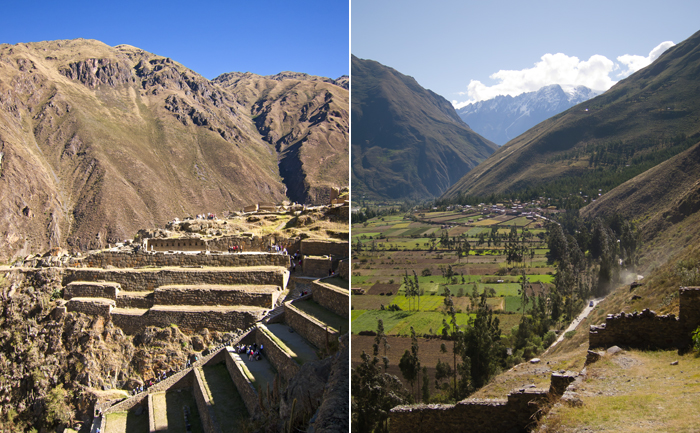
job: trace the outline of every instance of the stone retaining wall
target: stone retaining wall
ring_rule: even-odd
[[[327,256],[305,256],[302,263],[302,271],[305,276],[320,277],[324,277],[329,275],[329,270],[332,269],[333,261],[331,257]]]
[[[117,308],[124,308],[147,309],[154,307],[154,296],[153,292],[148,292],[148,294],[143,294],[135,292],[123,292],[117,296],[116,303]]]
[[[272,332],[264,325],[259,322],[256,334],[256,344],[264,346],[264,353],[271,363],[280,374],[285,381],[291,380],[298,372],[300,367],[287,351],[280,347],[272,337],[271,339]]]
[[[700,324],[700,287],[685,287],[680,289],[679,296],[680,303],[679,308],[679,319],[684,332],[686,332],[687,344],[690,344],[690,335]]]
[[[325,348],[327,343],[337,340],[340,332],[334,331],[330,328],[326,332],[326,325],[295,307],[291,301],[284,303],[285,309],[284,318],[286,323],[296,331],[300,335],[319,349]]]
[[[232,352],[227,350],[226,355],[226,366],[233,381],[239,393],[243,399],[248,411],[251,416],[255,414],[259,411],[258,396],[257,392],[251,381],[244,372],[245,365],[238,354]]]
[[[235,309],[189,310],[157,306],[140,314],[127,314],[118,310],[112,311],[111,318],[114,324],[119,327],[127,334],[132,335],[148,326],[166,327],[175,324],[183,330],[193,332],[205,327],[209,329],[223,332],[249,328],[264,316],[265,309],[250,307]]]
[[[211,399],[205,385],[205,381],[199,368],[194,368],[193,373],[193,392],[198,408],[203,429],[205,433],[222,433],[221,429],[217,421],[212,405]]]
[[[473,432],[484,433],[498,433],[510,431],[523,431],[534,422],[534,417],[539,409],[539,404],[549,395],[546,389],[529,388],[515,391],[508,395],[507,399],[485,400],[466,400],[453,405],[439,404],[404,406],[399,406],[390,410],[390,432],[395,433],[415,432],[420,433],[432,433],[437,429],[444,431]]]
[[[350,260],[346,259],[344,260],[339,261],[338,268],[338,272],[341,278],[342,278],[347,281],[350,281]]]
[[[678,348],[681,343],[680,334],[680,323],[674,315],[657,316],[653,311],[646,309],[639,313],[608,315],[604,324],[597,326],[591,325],[589,335],[589,347],[608,347],[616,345],[647,349],[652,348]]]
[[[100,298],[73,298],[66,303],[66,308],[68,312],[76,312],[94,316],[101,316],[109,319],[111,311],[115,306],[115,301],[110,299]]]
[[[350,254],[348,241],[315,240],[301,240],[301,253],[305,256],[317,256],[330,255],[335,256],[338,258],[347,258]]]
[[[158,432],[156,424],[155,415],[154,405],[153,400],[154,394],[148,394],[147,401],[147,409],[149,421],[149,432],[157,433]],[[167,416],[166,418],[166,428],[167,426]]]
[[[221,355],[228,349],[226,347],[202,357],[193,363],[192,367],[179,371],[166,379],[150,387],[147,391],[125,399],[115,404],[112,400],[95,406],[94,410],[100,410],[105,414],[109,413],[127,411],[144,401],[148,394],[174,389],[183,388],[192,388],[193,384],[193,369],[206,364],[221,362]],[[231,346],[243,342],[251,333],[251,329],[247,329],[244,334],[240,336],[235,340],[231,342]],[[104,426],[100,429],[104,432]]]
[[[349,318],[349,291],[343,289],[333,285],[324,283],[322,280],[317,280],[312,283],[312,296],[314,301],[328,310],[344,318]]]
[[[286,268],[290,266],[289,257],[281,254],[270,254],[266,253],[252,254],[242,254],[225,252],[213,254],[192,254],[152,252],[133,253],[125,252],[106,251],[90,255],[82,259],[73,260],[74,264],[81,264],[88,267],[104,268],[108,266],[113,266],[117,268],[162,267],[195,266],[218,267],[279,266]]]
[[[248,269],[240,268],[231,270],[227,269],[213,269],[201,270],[173,269],[151,270],[144,269],[136,270],[114,270],[75,268],[69,268],[65,270],[62,283],[65,286],[74,281],[106,281],[119,283],[124,291],[151,291],[158,287],[168,285],[200,284],[219,285],[251,284],[256,285],[272,285],[285,288],[289,273],[285,269],[278,267],[264,267],[266,268]]]
[[[681,349],[687,347],[691,342],[690,334],[700,325],[700,287],[688,287],[680,289],[679,296],[680,306],[678,319],[674,314],[658,316],[652,311],[646,309],[639,313],[624,314],[608,315],[604,324],[591,326],[589,334],[589,347],[609,347],[615,345],[645,349],[655,348],[664,349]]]
[[[273,308],[281,291],[275,286],[224,286],[220,285],[206,286],[178,285],[180,286],[162,286],[154,290],[154,301],[156,305],[238,305],[255,306],[269,309]]]
[[[99,283],[91,282],[72,282],[65,287],[64,294],[64,299],[68,300],[75,297],[81,297],[104,298],[116,300],[117,296],[121,287],[118,283],[111,283],[103,282]]]

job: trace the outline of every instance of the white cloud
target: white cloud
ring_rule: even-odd
[[[562,53],[548,54],[542,56],[540,60],[532,68],[520,70],[501,70],[488,77],[498,81],[495,85],[488,86],[477,80],[470,80],[467,91],[458,93],[467,96],[468,100],[463,102],[451,101],[455,108],[460,108],[474,102],[490,99],[500,95],[507,95],[516,96],[523,93],[535,91],[544,86],[555,84],[566,86],[577,86],[582,85],[598,91],[606,91],[618,81],[611,78],[611,72],[622,69],[620,65],[601,55],[594,55],[583,61],[574,56],[568,56]],[[618,74],[616,78],[623,78],[648,65],[661,55],[664,51],[674,45],[673,42],[668,41],[660,44],[651,51],[647,57],[632,55],[624,55],[617,58],[618,62],[622,64],[626,69]]]
[[[619,62],[626,66],[626,69],[619,73],[616,77],[625,78],[635,72],[651,64],[655,60],[664,52],[671,47],[675,45],[672,41],[666,41],[653,48],[647,57],[636,55],[631,55],[627,54],[617,57],[618,62]]]

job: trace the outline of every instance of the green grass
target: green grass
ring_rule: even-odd
[[[520,313],[521,311],[520,309],[522,304],[520,296],[506,296],[505,299],[506,300],[505,305],[505,312],[513,312]],[[528,308],[532,305],[530,304],[532,303],[528,304]]]
[[[444,298],[440,296],[420,296],[420,311],[431,311],[440,308],[444,305]],[[392,303],[396,304],[403,310],[409,310],[409,299],[402,295],[398,295],[393,298]],[[411,305],[415,308],[418,304],[417,300],[411,297],[410,301]]]
[[[297,364],[301,365],[303,362],[297,357],[296,353],[289,348],[286,344],[266,328],[260,327],[259,326],[258,330],[263,332],[266,336],[276,343],[280,348],[283,351],[291,357]],[[249,377],[249,380],[252,376],[252,373]]]
[[[328,325],[336,331],[343,333],[349,329],[349,325],[348,320],[339,316],[320,306],[313,300],[310,299],[299,302],[295,302],[293,306],[322,322]]]
[[[143,411],[138,417],[133,410],[128,412],[124,412],[110,413],[106,415],[106,424],[105,433],[132,433],[149,433],[149,420],[147,411]]]
[[[401,335],[405,336],[410,335],[410,329],[412,325],[417,334],[422,334],[429,333],[431,329],[435,333],[439,333],[442,326],[442,320],[447,319],[449,323],[449,317],[439,312],[411,311],[400,311],[396,312],[375,310],[366,310],[362,313],[359,313],[364,310],[353,310],[352,332],[356,334],[361,331],[376,331],[377,327],[377,320],[382,319],[384,325],[385,333],[393,335]],[[466,325],[470,314],[462,313],[458,313],[457,317],[459,325]]]
[[[321,281],[322,283],[332,285],[340,288],[345,290],[349,290],[349,281],[343,279],[339,277],[334,277],[332,278],[328,278]]]
[[[203,432],[200,416],[196,402],[191,390],[186,388],[176,391],[169,391],[165,393],[165,399],[167,407],[167,413],[168,431],[186,431],[185,421],[183,407],[188,406],[190,415],[189,419],[192,429],[192,433],[199,433]]]
[[[213,409],[221,427],[223,432],[227,432],[233,433],[240,430],[240,425],[249,421],[249,415],[244,402],[230,376],[225,364],[221,363],[211,366],[206,366],[201,369],[211,396]]]

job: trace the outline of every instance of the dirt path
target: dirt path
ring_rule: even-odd
[[[542,355],[545,355],[565,338],[565,334],[576,329],[577,327],[588,315],[595,307],[600,302],[606,298],[602,297],[592,300],[594,306],[590,306],[590,302],[586,304],[586,306],[580,314],[574,319],[566,330],[560,334],[558,338]]]

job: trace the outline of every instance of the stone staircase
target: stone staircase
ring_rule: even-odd
[[[92,431],[99,427],[102,432],[159,432],[163,431],[218,432],[240,431],[240,425],[263,414],[261,404],[267,407],[276,382],[278,393],[282,393],[306,363],[317,361],[335,350],[338,336],[349,331],[349,290],[323,281],[299,277],[288,288],[289,272],[282,266],[260,266],[264,259],[262,254],[253,261],[236,258],[237,263],[250,263],[250,266],[232,267],[209,265],[201,268],[168,266],[157,268],[140,268],[132,261],[111,255],[110,262],[95,260],[99,263],[131,263],[134,268],[70,268],[63,274],[65,309],[109,318],[127,334],[137,332],[145,326],[168,326],[173,323],[184,329],[196,330],[206,327],[211,330],[246,330],[226,345],[207,349],[201,353],[199,361],[143,392],[121,401],[104,404],[99,408],[103,414],[95,419]],[[247,355],[236,353],[235,345],[254,343],[264,348],[262,360],[249,360]],[[161,263],[166,259],[159,257],[151,260]],[[272,258],[279,263],[279,254]],[[216,260],[226,263],[225,257]],[[312,292],[302,296],[302,291]]]
[[[338,335],[348,331],[349,319],[330,310],[338,308],[337,303],[329,303],[320,292],[325,290],[314,281],[312,293],[287,300],[267,322],[259,321],[238,340],[224,347],[217,348],[188,370],[178,384],[164,390],[158,388],[148,395],[146,413],[150,432],[158,431],[229,432],[240,431],[240,424],[261,414],[261,405],[269,406],[268,400],[277,380],[278,392],[284,392],[285,386],[297,375],[304,364],[320,360],[318,355],[332,352]],[[264,348],[262,360],[252,360],[245,354],[236,353],[234,346],[239,343],[248,345],[254,343]],[[189,414],[189,419],[196,420],[200,423],[189,422],[191,430],[176,428],[171,420],[182,420],[185,416],[185,406]],[[133,416],[133,410],[124,413],[124,405],[118,415],[109,407],[105,409],[107,420]],[[133,430],[110,429],[110,422],[103,423],[103,431],[139,431]],[[340,296],[348,291],[331,287],[326,289]],[[173,393],[179,393],[181,402],[177,404],[171,403]],[[186,405],[188,394],[196,404]],[[131,426],[139,424],[132,421]]]

